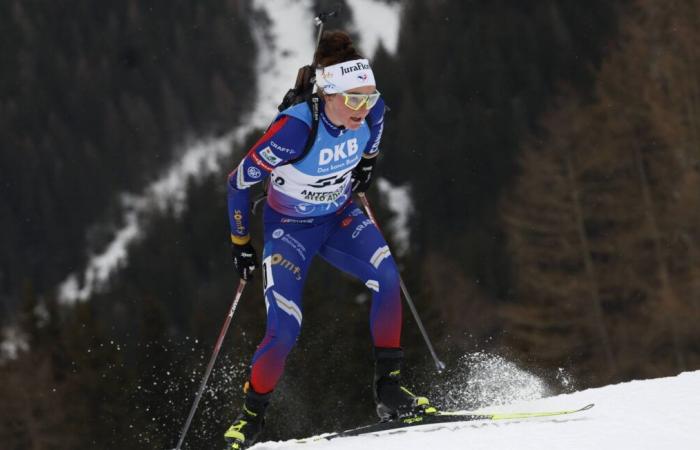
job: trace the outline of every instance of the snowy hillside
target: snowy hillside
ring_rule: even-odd
[[[314,50],[315,36],[313,3],[309,0],[288,1],[284,0],[253,0],[253,7],[264,13],[269,23],[259,24],[253,23],[254,36],[258,50],[256,65],[257,81],[256,103],[241,125],[223,137],[203,137],[196,142],[186,143],[181,158],[175,161],[139,195],[122,195],[122,205],[124,209],[123,227],[116,232],[111,242],[103,249],[97,252],[90,250],[91,257],[81,276],[77,273],[70,273],[58,289],[61,301],[68,304],[86,300],[95,292],[100,290],[109,279],[127,260],[129,246],[142,235],[143,221],[153,210],[164,211],[170,208],[182,213],[187,193],[186,188],[191,177],[201,178],[217,172],[222,157],[230,154],[232,145],[241,153],[240,142],[253,130],[266,128],[277,111],[277,106],[286,91],[293,85],[298,68],[311,62]],[[355,19],[355,27],[362,27],[362,41],[358,47],[371,57],[381,42],[387,51],[395,53],[398,43],[400,4],[386,4],[379,0],[349,0],[348,5]],[[406,188],[392,185],[384,180],[378,187],[384,195],[391,196],[397,216],[388,223],[388,229],[398,240],[397,254],[407,250],[408,234],[407,221],[412,209]],[[12,343],[8,337],[3,345],[15,348],[20,344]]]
[[[697,427],[700,420],[700,371],[681,374],[676,377],[637,381],[510,405],[484,409],[480,411],[507,412],[541,411],[577,408],[589,403],[597,405],[591,410],[566,417],[488,422],[468,422],[416,427],[408,431],[378,436],[356,437],[302,444],[291,442],[262,442],[251,448],[258,450],[302,449],[325,450],[358,449],[369,450],[448,449],[491,450],[496,449],[545,450],[670,449],[700,449],[700,432]]]

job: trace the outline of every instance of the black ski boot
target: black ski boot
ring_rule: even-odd
[[[245,449],[253,445],[257,440],[264,426],[264,414],[269,402],[270,394],[261,395],[256,393],[250,387],[247,392],[242,411],[224,435],[226,443],[225,450],[240,450]]]
[[[417,396],[404,387],[400,385],[401,371],[401,364],[403,360],[403,351],[399,348],[375,348],[374,395],[377,413],[381,421],[389,421],[408,416],[417,415],[433,414],[437,412],[430,404],[426,397]]]

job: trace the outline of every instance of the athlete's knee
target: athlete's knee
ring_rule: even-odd
[[[398,269],[393,257],[390,257],[384,261],[377,269],[381,277],[387,279],[394,279],[398,278]]]
[[[399,284],[399,274],[398,269],[392,257],[389,257],[376,267],[376,269],[370,278],[366,283],[367,287],[376,292],[381,292],[395,289]]]
[[[300,332],[302,321],[302,312],[298,305],[293,301],[280,294],[275,289],[270,289],[266,296],[270,309],[274,308],[274,311],[270,311],[269,315],[274,317],[275,323],[270,337],[274,342],[274,346],[288,351],[294,346]]]
[[[295,326],[296,327],[282,327],[268,332],[258,350],[259,355],[268,354],[275,355],[274,358],[285,358],[291,351],[295,345],[299,334],[299,328]]]
[[[296,344],[296,342],[300,333],[300,326],[295,323],[291,324],[278,330],[276,338],[278,348],[279,347],[288,353]]]

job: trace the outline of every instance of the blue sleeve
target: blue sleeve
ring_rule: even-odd
[[[309,135],[310,127],[300,119],[285,115],[280,115],[264,134],[248,152],[234,171],[228,174],[227,193],[228,214],[230,225],[232,243],[243,244],[249,242],[250,187],[267,179],[275,167],[294,159],[302,153]]]
[[[363,156],[368,157],[373,157],[377,155],[379,151],[379,147],[384,126],[385,106],[384,100],[380,97],[378,101],[370,111],[367,117],[367,123],[370,124],[370,136]]]

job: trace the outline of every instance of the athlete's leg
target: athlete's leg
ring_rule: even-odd
[[[309,265],[321,242],[321,234],[311,225],[300,226],[265,222],[265,243],[262,268],[265,300],[267,311],[267,320],[266,333],[252,359],[250,382],[254,391],[261,394],[268,393],[274,389],[283,372],[287,356],[295,344],[301,327],[302,317],[302,290]]]
[[[336,221],[335,230],[320,249],[319,254],[335,267],[360,279],[372,292],[372,303],[370,313],[370,327],[375,348],[400,348],[402,317],[399,276],[397,268],[388,246],[378,229],[355,204],[351,204]]]
[[[358,207],[352,204],[336,222],[335,229],[318,252],[333,265],[363,281],[374,292],[370,315],[371,330],[374,343],[375,369],[373,384],[374,397],[378,416],[383,420],[392,420],[405,415],[434,413],[435,409],[431,407],[427,398],[414,395],[401,386],[401,367],[403,359],[403,352],[400,346],[401,322],[402,324],[399,274],[386,242],[377,228]]]

